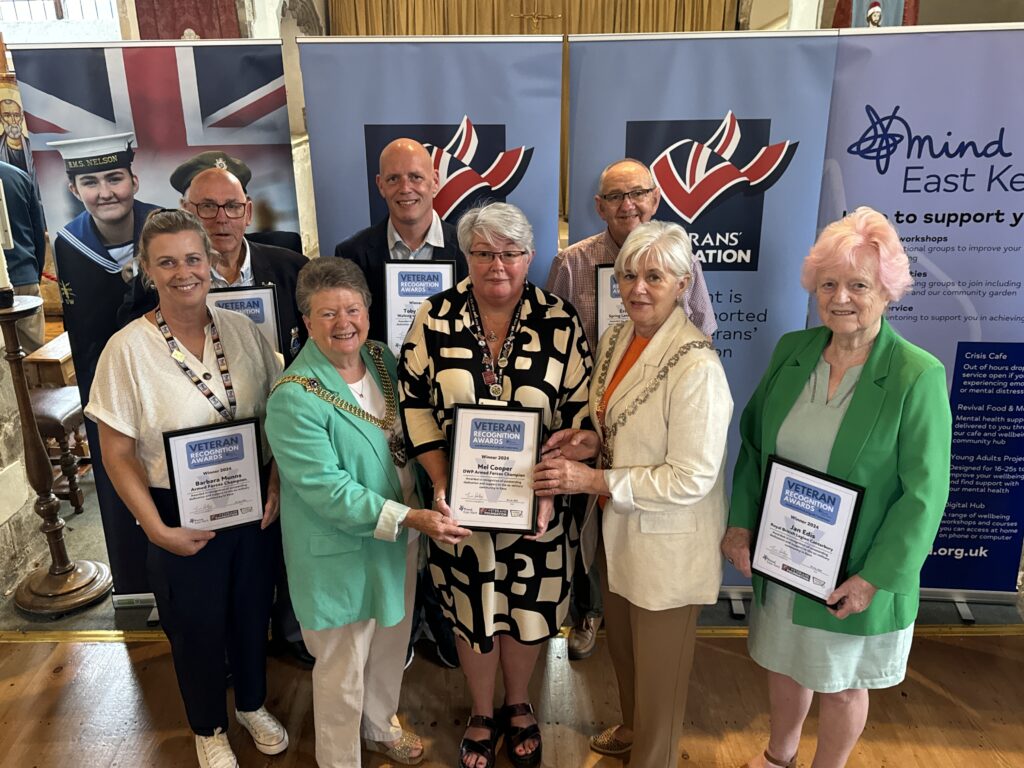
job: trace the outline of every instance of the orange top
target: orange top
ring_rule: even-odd
[[[625,376],[635,363],[650,341],[650,339],[634,336],[622,359],[618,365],[602,397],[597,410],[599,420],[603,431],[604,425],[604,417],[609,399]]]
[[[618,365],[610,381],[603,394],[597,410],[597,416],[603,432],[605,422],[604,418],[609,399],[623,379],[636,362],[650,341],[650,338],[643,338],[634,336],[622,359]],[[603,508],[608,497],[603,495],[598,498],[599,508]]]

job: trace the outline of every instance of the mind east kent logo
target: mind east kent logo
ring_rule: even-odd
[[[371,220],[378,222],[389,214],[375,184],[380,152],[394,139],[405,137],[413,138],[423,143],[430,154],[439,178],[439,191],[434,201],[434,208],[442,220],[457,221],[461,213],[483,199],[493,202],[505,202],[508,195],[513,192],[525,176],[532,158],[533,148],[524,146],[506,148],[506,129],[504,124],[474,124],[466,114],[458,124],[364,125],[364,132]]]
[[[740,119],[730,110],[721,121],[707,120],[629,121],[626,128],[626,155],[648,163],[663,199],[655,218],[680,222],[691,235],[695,255],[706,270],[756,271],[758,266],[764,193],[781,179],[797,150],[798,142],[786,140],[769,145],[771,119]]]

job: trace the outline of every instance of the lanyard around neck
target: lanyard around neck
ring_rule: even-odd
[[[236,400],[229,369],[217,328],[212,316],[208,311],[210,321],[211,337],[221,378],[224,385],[228,403],[227,408],[185,361],[185,356],[171,332],[158,306],[155,311],[155,319],[169,349],[171,356],[181,370],[192,382],[195,387],[207,398],[211,405],[225,421],[233,421],[236,411]]]

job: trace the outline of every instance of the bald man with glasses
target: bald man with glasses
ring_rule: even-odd
[[[292,250],[249,240],[245,234],[253,216],[253,204],[246,191],[252,174],[245,162],[216,150],[201,153],[177,167],[170,177],[171,186],[181,193],[180,207],[196,215],[201,221],[220,257],[211,271],[212,288],[249,287],[272,284],[276,287],[279,330],[278,345],[287,365],[295,358],[308,336],[295,300],[295,289],[298,272],[308,259]],[[123,325],[156,306],[156,293],[142,286],[141,277],[137,277],[128,300],[118,315]]]

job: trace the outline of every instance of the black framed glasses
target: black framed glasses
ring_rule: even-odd
[[[644,200],[656,189],[652,187],[632,190],[625,192],[615,192],[598,195],[604,201],[613,204],[621,204],[626,197],[635,202],[640,202]]]
[[[503,264],[515,264],[524,256],[529,252],[524,250],[514,251],[481,251],[470,251],[469,255],[474,259],[482,263],[491,263],[498,257]]]
[[[199,218],[207,220],[216,218],[220,209],[223,209],[225,214],[228,218],[235,219],[241,218],[245,215],[246,209],[246,203],[233,201],[223,204],[218,204],[211,202],[192,203],[190,200],[188,203],[194,207]]]

